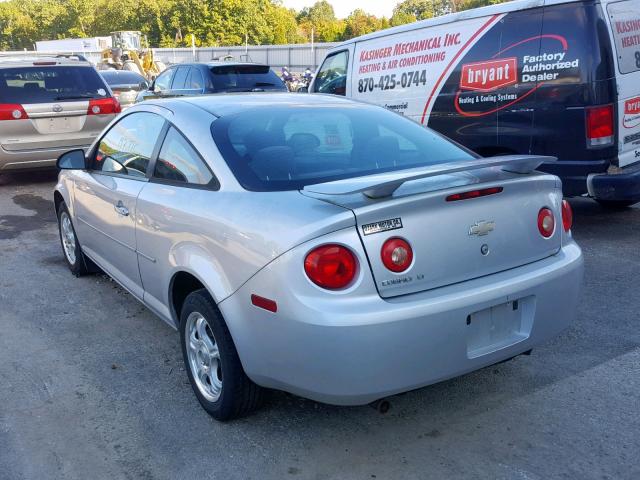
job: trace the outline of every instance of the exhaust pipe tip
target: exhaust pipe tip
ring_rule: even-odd
[[[385,414],[388,413],[391,408],[391,404],[389,400],[385,399],[379,399],[369,404],[370,406],[381,414]]]

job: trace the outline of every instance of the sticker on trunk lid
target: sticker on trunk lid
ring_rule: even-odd
[[[362,225],[363,233],[365,236],[368,235],[403,228],[401,218],[392,218],[394,219],[389,219],[372,223]]]

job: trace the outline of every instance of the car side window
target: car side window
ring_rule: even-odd
[[[169,69],[162,73],[157,77],[155,81],[154,86],[159,88],[162,91],[169,90],[173,76],[177,69],[173,68],[174,69]]]
[[[147,168],[164,123],[164,119],[156,114],[145,112],[136,112],[124,117],[113,126],[100,141],[93,162],[93,170],[105,173],[112,173],[141,178],[146,176]]]
[[[185,83],[187,79],[189,73],[190,67],[178,67],[171,87],[172,90],[182,90],[186,88]]]
[[[192,90],[202,90],[204,87],[204,79],[201,72],[199,68],[191,68],[189,76],[187,80],[186,88]]]
[[[187,141],[175,128],[171,127],[168,131],[164,141],[156,163],[153,176],[158,179],[195,185],[207,185],[215,178],[201,157]]]
[[[313,89],[314,93],[322,93],[346,96],[346,87],[348,64],[348,51],[341,51],[326,58],[318,73]]]

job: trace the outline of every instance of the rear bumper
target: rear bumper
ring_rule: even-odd
[[[58,157],[69,150],[81,148],[87,150],[91,145],[80,145],[78,146],[59,147],[50,149],[43,149],[12,151],[6,150],[0,146],[0,171],[7,171],[26,170],[40,168],[48,168],[55,167],[56,163]]]
[[[562,160],[552,163],[546,163],[539,167],[538,170],[552,174],[561,178],[563,187],[563,194],[568,197],[579,196],[588,193],[587,184],[587,180],[589,176],[595,173],[606,173],[612,162],[608,159],[602,160],[582,161]]]
[[[600,200],[640,202],[640,162],[620,170],[620,173],[612,174],[590,174],[587,181],[588,192],[590,196]]]
[[[285,286],[277,265],[264,269],[233,295],[219,304],[232,335],[245,370],[251,379],[262,386],[284,390],[325,403],[348,405],[364,404],[386,396],[414,389],[457,376],[520,354],[555,336],[570,324],[575,315],[583,272],[583,261],[580,248],[571,241],[552,257],[508,271],[434,290],[383,300],[376,294],[352,299],[338,297],[320,305],[313,295],[307,295],[297,279]],[[274,314],[251,306],[249,298],[255,292],[273,296],[278,302],[278,312]],[[487,310],[499,306],[506,306],[507,329],[498,336],[494,335],[494,320]],[[519,312],[514,315],[513,303],[517,299]]]
[[[613,174],[607,172],[612,164],[610,159],[591,161],[561,161],[551,164],[543,164],[539,170],[556,175],[561,178],[563,186],[563,194],[569,197],[587,194],[595,199],[615,201],[640,201],[640,163],[621,169],[619,173]]]

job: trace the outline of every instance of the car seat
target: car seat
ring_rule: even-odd
[[[371,169],[380,169],[393,167],[400,156],[400,151],[398,138],[389,136],[379,136],[371,139],[366,145],[362,154],[365,165]]]
[[[261,180],[274,181],[290,180],[292,177],[292,169],[294,162],[294,156],[293,151],[290,147],[282,146],[271,146],[259,150],[255,153],[252,160],[249,165],[253,171]]]

